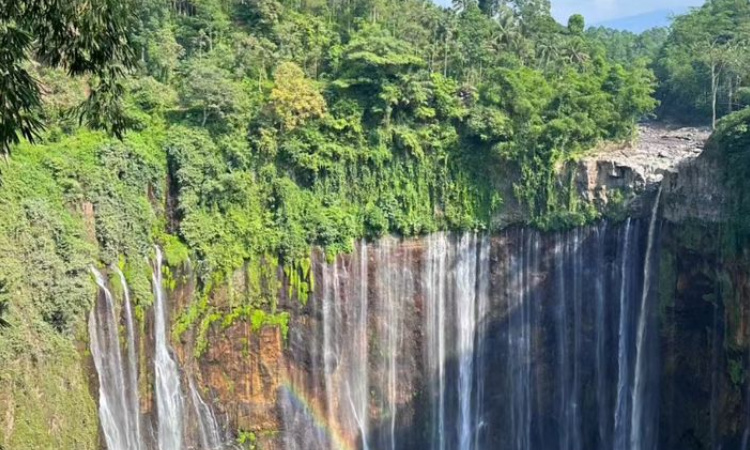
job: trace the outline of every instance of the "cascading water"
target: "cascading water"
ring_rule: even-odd
[[[644,418],[647,400],[646,395],[646,385],[649,375],[646,360],[646,336],[650,319],[650,309],[648,305],[652,273],[651,269],[653,249],[655,238],[657,219],[662,190],[662,186],[660,184],[652,210],[648,230],[644,267],[643,282],[639,312],[636,346],[636,360],[633,391],[632,395],[631,450],[653,450],[655,443],[652,438],[653,421]]]
[[[474,449],[484,448],[483,443],[485,422],[484,413],[484,396],[486,380],[486,368],[484,355],[488,349],[486,345],[488,325],[487,320],[489,309],[490,281],[490,240],[488,236],[483,235],[479,244],[478,271],[476,302],[476,320],[478,324],[476,332],[476,381],[474,401],[475,407],[473,422],[474,430]]]
[[[162,252],[157,246],[152,277],[154,296],[154,306],[155,324],[154,328],[155,354],[154,360],[155,372],[155,396],[157,405],[158,423],[158,430],[157,437],[160,450],[181,450],[183,443],[183,429],[184,409],[179,370],[175,361],[170,354],[167,332],[167,312],[162,275]]]
[[[603,237],[606,233],[608,224],[605,222],[596,229],[596,239],[597,245],[595,250],[596,260],[594,268],[595,272],[595,295],[596,299],[595,310],[595,335],[596,349],[595,357],[596,379],[597,407],[598,414],[597,419],[598,427],[598,448],[606,448],[610,446],[610,397],[607,387],[608,372],[607,367],[607,335],[606,331],[607,325],[607,308],[605,292],[605,249]]]
[[[368,286],[368,249],[363,241],[348,264],[341,260],[319,266],[318,283],[320,290],[309,301],[308,306],[319,313],[314,332],[306,333],[298,337],[306,343],[305,350],[309,351],[313,376],[293,380],[292,387],[281,392],[281,408],[286,430],[284,441],[286,449],[336,449],[344,447],[341,439],[334,439],[332,435],[343,435],[360,449],[369,450],[370,446],[368,423],[370,406],[368,377],[370,376]],[[321,402],[304,402],[297,393],[306,385]],[[326,434],[315,424],[318,416],[325,417],[325,421],[331,424],[331,434]]]
[[[99,378],[100,395],[99,412],[105,444],[109,450],[141,450],[149,448],[142,425],[140,409],[136,347],[136,334],[129,288],[124,275],[118,268],[114,267],[121,283],[123,294],[123,313],[125,321],[127,357],[124,361],[120,345],[119,330],[114,299],[103,275],[92,267],[93,273],[101,294],[90,313],[89,326],[91,352]],[[157,249],[153,275],[153,283],[155,299],[155,382],[157,418],[158,423],[157,450],[182,450],[184,446],[183,426],[185,396],[180,388],[179,368],[169,352],[166,331],[166,297],[162,288],[161,267],[161,251]],[[190,447],[205,450],[219,450],[227,446],[212,410],[202,399],[190,377],[189,381],[189,397],[197,423],[197,441]]]
[[[477,247],[476,236],[465,234],[460,239],[458,246],[458,259],[456,265],[456,300],[458,328],[459,392],[459,449],[471,450],[472,448],[474,434],[472,430],[474,416],[472,412],[472,389],[474,373],[474,352],[476,325],[477,267]]]
[[[569,367],[567,330],[568,316],[567,312],[566,279],[565,269],[566,265],[566,258],[568,254],[567,242],[564,235],[557,235],[554,250],[555,273],[558,308],[557,326],[558,352],[558,361],[559,413],[561,420],[559,439],[561,449],[566,450],[570,447],[570,433],[571,429],[569,405],[570,401],[568,394],[569,384],[568,378],[569,372]]]
[[[144,446],[143,434],[141,428],[137,367],[135,335],[135,330],[129,288],[124,274],[119,268],[115,267],[115,270],[119,277],[123,292],[125,317],[127,334],[127,352],[128,362],[127,366],[128,390],[128,405],[132,419],[135,447],[136,450],[140,450]]]
[[[117,316],[115,310],[114,298],[107,286],[107,281],[101,273],[92,267],[92,272],[101,293],[90,314],[89,323],[90,347],[99,380],[99,415],[103,434],[108,450],[137,450],[141,448],[138,411],[134,409],[125,374],[126,369],[123,363],[120,345]]]
[[[630,372],[629,365],[630,357],[629,318],[631,309],[629,303],[629,286],[631,282],[629,274],[631,231],[631,219],[628,218],[623,231],[620,270],[619,314],[618,343],[618,370],[614,427],[614,450],[628,450],[630,436],[629,421],[625,418],[629,418],[630,400],[628,389],[630,382]]]
[[[445,297],[447,278],[446,261],[448,257],[448,247],[446,234],[438,233],[428,237],[423,284],[423,289],[425,293],[426,324],[428,369],[430,376],[430,396],[432,401],[431,418],[433,424],[431,436],[431,441],[435,443],[435,450],[445,450],[446,437],[445,428],[445,363],[446,359],[445,342]]]
[[[223,448],[224,444],[224,440],[221,435],[220,429],[213,412],[209,406],[205,403],[199,394],[192,379],[189,379],[189,385],[190,397],[197,420],[199,438],[203,450],[219,450]]]
[[[529,240],[529,233],[525,230],[518,230],[516,251],[510,255],[507,291],[508,315],[507,337],[508,335],[508,394],[511,398],[509,405],[509,412],[510,444],[514,449],[527,450],[531,448],[531,379],[530,363],[531,355],[531,329],[530,302],[528,297],[529,257],[529,248],[527,244]]]
[[[495,238],[468,233],[460,235],[437,233],[423,240],[401,241],[389,237],[371,245],[360,243],[353,254],[329,263],[315,263],[319,286],[305,309],[315,320],[299,331],[301,342],[293,346],[294,358],[320,368],[321,380],[293,379],[288,393],[282,395],[286,448],[331,449],[343,448],[382,449],[481,450],[495,448],[515,450],[579,450],[593,448],[620,450],[653,449],[656,436],[642,426],[659,417],[652,391],[647,387],[658,361],[648,342],[653,323],[648,300],[650,273],[655,267],[656,216],[649,221],[629,219],[622,224],[603,224],[550,234],[520,228],[507,231]],[[301,405],[294,398],[306,398]]]
[[[368,337],[367,329],[368,323],[368,279],[367,275],[368,251],[366,243],[362,241],[360,246],[359,259],[359,272],[360,282],[358,288],[356,315],[354,319],[356,325],[352,343],[352,354],[353,360],[350,366],[350,380],[359,380],[347,384],[347,394],[354,419],[360,435],[361,450],[369,450],[368,439]]]
[[[380,295],[381,317],[385,320],[381,322],[378,345],[382,347],[381,373],[383,397],[382,407],[387,421],[379,438],[379,448],[395,450],[399,444],[396,429],[399,401],[399,357],[403,348],[403,322],[402,314],[408,298],[412,296],[414,286],[408,262],[410,256],[408,251],[400,257],[396,253],[398,249],[397,242],[392,239],[384,239],[380,243],[376,253],[376,265],[379,269],[377,273],[377,285],[381,287]]]
[[[650,340],[655,322],[648,302],[657,245],[656,208],[649,221],[629,219],[622,225],[603,224],[563,232],[546,234],[523,228],[509,230],[494,238],[468,233],[457,235],[437,233],[424,240],[401,241],[389,237],[373,244],[359,243],[352,254],[327,263],[319,259],[313,264],[318,286],[307,304],[299,306],[309,318],[301,328],[290,327],[290,353],[297,361],[309,361],[310,370],[290,370],[288,383],[279,391],[285,449],[379,449],[482,450],[496,448],[515,450],[577,450],[596,448],[619,450],[654,450],[656,437],[652,425],[658,416],[651,386],[657,362]],[[96,277],[102,293],[89,321],[92,353],[100,379],[100,412],[107,448],[144,450],[138,401],[134,326],[129,293],[122,273],[127,353],[121,352],[114,301],[101,274]],[[224,447],[222,433],[210,406],[203,401],[191,375],[183,380],[167,340],[167,298],[163,287],[161,251],[157,249],[153,269],[154,306],[155,436],[159,450],[181,450],[193,435],[196,448],[211,450]]]

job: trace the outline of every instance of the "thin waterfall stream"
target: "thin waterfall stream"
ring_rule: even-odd
[[[89,323],[90,347],[99,380],[99,414],[102,430],[108,450],[125,450],[138,449],[140,445],[137,425],[139,420],[137,412],[133,410],[125,376],[127,370],[123,362],[119,336],[119,322],[116,315],[115,300],[102,273],[92,267],[91,270],[101,293],[90,314]]]
[[[119,277],[123,293],[124,307],[127,335],[127,351],[128,405],[134,433],[134,450],[141,450],[144,446],[144,441],[141,427],[140,408],[140,402],[138,386],[138,375],[137,368],[135,326],[134,325],[132,307],[128,285],[124,274],[119,268],[115,267],[115,270]]]
[[[167,309],[162,274],[162,252],[157,246],[152,277],[154,296],[154,329],[155,355],[154,359],[155,373],[155,394],[158,418],[158,442],[160,450],[182,450],[183,438],[184,403],[179,370],[169,348],[167,329]]]
[[[645,386],[647,374],[646,359],[645,354],[647,350],[645,347],[646,343],[647,324],[649,320],[650,312],[648,305],[652,274],[652,256],[656,231],[657,219],[662,191],[662,186],[660,183],[653,206],[649,222],[643,274],[643,283],[639,313],[636,346],[636,360],[633,391],[632,395],[631,450],[652,450],[654,443],[650,442],[649,429],[654,425],[644,421],[644,409],[646,401],[646,391]]]

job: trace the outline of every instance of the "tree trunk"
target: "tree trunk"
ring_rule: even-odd
[[[718,88],[717,83],[717,71],[716,64],[712,62],[711,67],[711,73],[712,105],[712,129],[716,129],[717,113],[716,115],[717,101],[717,92]]]
[[[444,46],[444,59],[443,76],[447,78],[447,74],[448,54],[448,41],[449,37],[447,34],[445,39]]]
[[[727,114],[731,114],[733,111],[733,88],[732,77],[728,77],[728,107]]]

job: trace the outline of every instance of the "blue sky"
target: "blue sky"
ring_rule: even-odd
[[[571,14],[578,13],[583,14],[588,24],[592,24],[645,14],[657,11],[683,11],[689,7],[702,5],[704,0],[551,0],[553,14],[558,21],[565,23]]]
[[[636,16],[654,12],[683,12],[689,7],[702,5],[705,0],[551,0],[553,16],[561,23],[566,23],[569,16],[575,13],[583,14],[588,25],[595,24],[601,22],[608,22],[623,18]],[[440,4],[446,6],[451,4],[451,0],[433,0]]]

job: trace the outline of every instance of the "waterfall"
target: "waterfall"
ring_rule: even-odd
[[[127,366],[128,382],[128,404],[134,428],[134,435],[135,449],[140,450],[143,446],[143,438],[140,421],[140,410],[138,384],[135,334],[135,330],[133,318],[132,307],[129,290],[126,279],[123,273],[119,268],[115,267],[115,270],[119,277],[123,291],[127,336],[127,352],[128,362]]]
[[[565,266],[568,252],[567,244],[564,235],[560,234],[555,237],[554,258],[554,265],[556,285],[558,315],[556,319],[557,327],[558,361],[559,410],[560,430],[559,437],[560,449],[568,450],[570,446],[570,428],[571,423],[569,407],[570,401],[568,394],[569,383],[568,379],[569,367],[567,331],[568,325]]]
[[[431,419],[433,423],[431,437],[435,450],[445,450],[446,446],[445,424],[446,392],[445,380],[446,376],[445,371],[446,352],[445,345],[445,304],[446,282],[447,239],[444,233],[438,233],[428,237],[423,285],[423,289],[425,293],[426,322],[428,371],[431,380],[430,387],[432,410]]]
[[[474,345],[476,326],[477,255],[477,244],[475,235],[464,234],[460,239],[457,255],[456,270],[456,300],[458,327],[459,392],[459,448],[465,450],[471,450],[473,437],[472,424],[474,417],[472,413],[472,388],[474,372]]]
[[[99,289],[102,294],[90,312],[89,323],[90,348],[99,380],[99,415],[105,441],[109,450],[139,450],[141,446],[138,423],[139,419],[137,410],[133,410],[132,395],[129,391],[125,377],[126,369],[123,363],[120,345],[117,317],[115,311],[114,299],[103,275],[93,267],[91,269]]]
[[[643,276],[643,285],[641,296],[636,345],[636,360],[632,401],[631,440],[631,450],[652,450],[652,444],[648,438],[651,436],[644,436],[654,424],[644,423],[643,415],[646,398],[645,383],[644,379],[647,375],[646,358],[644,354],[646,352],[645,343],[649,315],[648,300],[650,290],[651,272],[651,263],[658,212],[662,189],[662,185],[660,185],[652,208],[648,231]],[[646,442],[644,446],[644,437]]]
[[[531,339],[530,305],[528,299],[528,283],[530,275],[529,270],[529,238],[527,230],[520,230],[518,234],[516,254],[511,256],[510,261],[508,303],[508,352],[509,394],[512,400],[509,405],[510,409],[510,426],[512,448],[518,450],[529,450],[531,446],[531,425],[530,421],[531,413],[531,376],[530,365]]]
[[[582,346],[581,338],[582,328],[582,284],[584,276],[583,263],[583,249],[581,245],[581,229],[578,228],[572,231],[573,239],[572,245],[573,259],[574,260],[572,277],[573,281],[573,306],[574,310],[573,315],[573,342],[574,346],[573,359],[573,368],[572,395],[570,407],[572,419],[571,426],[572,431],[571,436],[571,450],[581,450],[582,446],[581,392],[581,360],[584,356]]]
[[[479,243],[479,251],[476,300],[477,308],[476,352],[476,391],[474,403],[475,407],[473,422],[475,428],[473,445],[475,449],[483,448],[483,438],[482,434],[485,423],[484,413],[485,387],[486,379],[485,375],[486,369],[485,353],[488,328],[487,317],[489,313],[490,293],[490,237],[483,234]]]
[[[314,261],[319,282],[307,306],[302,306],[305,322],[294,339],[293,356],[320,377],[311,381],[303,369],[282,394],[285,449],[368,449],[488,450],[496,447],[511,450],[580,450],[590,448],[630,450],[635,434],[646,433],[641,442],[653,442],[654,435],[645,429],[646,417],[654,419],[653,394],[643,386],[657,361],[639,327],[649,332],[651,318],[641,305],[649,280],[639,274],[649,274],[655,264],[655,222],[630,219],[621,224],[604,223],[562,232],[544,233],[525,228],[510,229],[495,239],[472,233],[457,234],[437,233],[419,241],[385,238],[373,244],[359,243],[352,254],[341,256],[330,262]],[[641,428],[633,416],[636,403],[644,408]]]
[[[156,246],[156,257],[154,263],[152,278],[155,302],[154,304],[155,324],[154,332],[155,336],[155,355],[154,359],[155,371],[155,389],[158,418],[158,442],[160,450],[182,450],[183,444],[183,427],[184,411],[179,370],[177,364],[170,354],[167,330],[167,309],[162,277],[162,254],[160,249]]]
[[[383,386],[385,394],[385,408],[388,426],[384,427],[386,434],[384,439],[385,447],[394,450],[398,447],[398,439],[396,433],[396,427],[398,412],[398,392],[399,384],[398,372],[399,368],[398,359],[402,344],[402,303],[406,296],[411,295],[412,281],[406,263],[407,255],[402,255],[400,259],[396,254],[396,242],[391,239],[384,239],[379,246],[377,254],[377,261],[380,268],[378,284],[382,288],[381,297],[384,321],[379,345],[383,348],[383,367],[385,374],[385,378]]]
[[[624,417],[629,417],[629,395],[628,391],[630,373],[629,364],[630,345],[628,316],[630,311],[629,298],[629,288],[630,280],[628,276],[630,249],[631,219],[628,217],[623,232],[623,243],[621,255],[619,306],[618,351],[618,381],[616,393],[617,397],[615,411],[614,450],[628,450],[630,434],[628,424]]]
[[[369,450],[368,439],[368,350],[368,253],[366,241],[362,240],[360,245],[359,260],[359,289],[357,298],[358,302],[355,321],[356,325],[353,342],[352,355],[355,361],[351,364],[352,370],[350,379],[355,381],[346,385],[353,416],[360,434],[361,450]]]
[[[322,283],[323,289],[322,303],[323,323],[323,362],[324,390],[326,399],[327,419],[329,423],[336,423],[336,408],[338,403],[335,399],[338,393],[334,391],[334,368],[338,367],[339,350],[338,346],[339,342],[335,335],[339,316],[338,311],[339,303],[336,295],[339,283],[338,272],[338,263],[334,262],[332,267],[326,266],[323,269]]]
[[[144,450],[149,447],[141,421],[136,347],[136,331],[129,288],[125,276],[119,268],[113,267],[119,278],[123,293],[123,311],[126,335],[126,353],[124,358],[121,349],[118,321],[114,298],[103,275],[93,267],[91,269],[100,293],[90,313],[89,328],[91,354],[99,379],[99,414],[104,439],[108,450]],[[179,366],[171,356],[167,340],[166,298],[162,284],[162,252],[157,248],[152,277],[155,300],[154,304],[155,324],[154,328],[155,346],[154,368],[155,372],[155,392],[158,427],[157,436],[158,450],[182,450],[185,445],[183,439],[185,394],[181,391]],[[194,384],[193,379],[189,378],[189,395],[197,423],[197,448],[204,450],[219,450],[225,446],[218,423],[211,409],[201,398]]]
[[[223,441],[218,424],[212,410],[203,400],[196,389],[194,381],[190,378],[189,382],[190,398],[196,415],[200,442],[203,450],[220,450],[223,446]]]
[[[607,361],[606,354],[607,334],[606,330],[607,326],[606,319],[607,305],[605,301],[605,251],[604,238],[607,228],[606,220],[595,230],[596,244],[595,250],[596,254],[595,265],[593,269],[595,273],[595,295],[596,299],[595,310],[595,346],[596,378],[598,437],[599,448],[605,448],[610,447],[608,413],[609,415],[609,395],[607,387]]]

